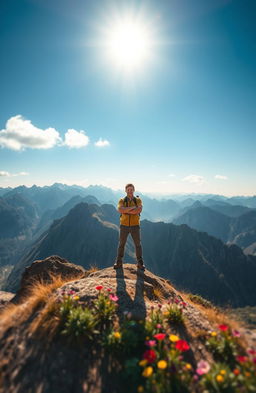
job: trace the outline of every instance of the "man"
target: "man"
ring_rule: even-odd
[[[142,202],[140,198],[134,196],[135,186],[130,183],[125,186],[125,190],[128,195],[124,198],[120,199],[117,206],[117,210],[121,213],[120,220],[119,245],[118,244],[117,255],[116,260],[114,266],[115,269],[122,267],[122,259],[124,255],[124,250],[128,235],[131,234],[136,249],[137,267],[145,271],[145,268],[142,256],[142,249],[140,237],[140,215],[139,215],[142,210]]]

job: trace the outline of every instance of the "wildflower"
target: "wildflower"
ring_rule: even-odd
[[[121,333],[117,331],[115,332],[113,333],[115,334],[113,334],[115,338],[116,338],[120,339],[121,337]]]
[[[256,350],[252,349],[254,348],[249,348],[247,351],[248,353],[253,355],[256,354]]]
[[[160,341],[164,339],[166,335],[165,333],[158,333],[154,335],[155,338]]]
[[[105,289],[109,292],[112,292],[112,289],[110,288]]]
[[[149,377],[151,376],[153,372],[153,368],[150,366],[149,366],[145,368],[142,374],[144,377]]]
[[[220,374],[225,375],[226,374],[226,370],[225,369],[221,369],[223,370],[220,370]]]
[[[197,374],[202,375],[208,373],[209,369],[210,371],[210,366],[208,362],[204,360],[200,360],[197,364],[197,368],[196,370]]]
[[[224,380],[223,376],[219,374],[216,376],[216,380],[219,382],[223,382]]]
[[[217,332],[213,331],[211,332],[211,336],[216,336],[217,334]]]
[[[75,300],[79,300],[81,298],[77,295],[72,298]]]
[[[175,300],[174,300],[177,305],[179,302],[180,302],[176,297]]]
[[[162,305],[160,304],[158,304],[159,309],[163,308],[162,307]]]
[[[140,384],[137,388],[137,392],[140,393],[142,393],[144,391],[144,387],[141,385]]]
[[[168,311],[164,311],[166,312],[163,312],[164,317],[165,316],[169,316],[169,312]]]
[[[185,365],[186,369],[189,369],[189,371],[192,367],[190,363],[186,363]]]
[[[176,335],[171,334],[169,337],[170,341],[175,342],[179,340],[179,337]]]
[[[111,298],[109,299],[115,302],[119,300],[118,296],[110,294],[109,298]]]
[[[158,368],[161,369],[165,369],[167,366],[167,362],[164,360],[159,360],[157,364]]]
[[[219,329],[223,331],[227,331],[229,327],[229,326],[224,324],[220,324],[218,327]]]
[[[241,363],[242,363],[248,360],[249,359],[245,356],[243,356],[239,355],[241,356],[236,356],[236,360],[237,360]]]
[[[179,339],[181,340],[176,341],[175,346],[175,348],[181,351],[185,351],[189,350],[190,347],[188,343],[184,340]]]
[[[246,377],[250,377],[251,375],[251,373],[247,371],[246,370],[245,375]]]
[[[156,328],[161,329],[162,325],[158,323],[156,326]]]
[[[147,364],[147,360],[146,359],[142,359],[139,363],[139,365],[143,367]]]
[[[234,329],[232,331],[233,336],[236,337],[240,337],[240,332],[238,330]]]
[[[99,285],[95,287],[95,289],[101,291],[99,290],[103,289],[103,286],[101,285]]]
[[[256,365],[256,357],[253,358],[253,363],[255,363]]]
[[[240,374],[240,370],[236,368],[236,369],[233,370],[233,372],[235,375],[239,375]]]
[[[196,381],[199,379],[198,375],[194,374],[193,376],[193,380]]]
[[[183,301],[181,302],[183,303],[181,303],[183,307],[186,307],[187,305],[187,303]]]
[[[156,345],[156,341],[154,340],[147,340],[145,343],[147,346],[152,347]]]
[[[156,354],[154,350],[150,349],[149,349],[145,351],[143,355],[143,359],[146,359],[149,363],[153,363],[154,362],[156,358]]]

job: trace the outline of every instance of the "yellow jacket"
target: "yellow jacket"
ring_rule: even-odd
[[[134,214],[122,213],[120,217],[120,225],[121,225],[129,226],[140,225],[140,218],[139,214]],[[124,198],[120,198],[117,207],[118,210],[120,207],[126,207],[126,203],[125,206],[124,205]],[[137,202],[137,207],[140,206],[142,206],[142,201],[139,197],[135,197]],[[136,205],[132,199],[131,201],[128,197],[128,207],[132,206],[136,206]]]

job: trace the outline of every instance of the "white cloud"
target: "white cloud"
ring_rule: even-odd
[[[217,179],[223,180],[227,180],[229,178],[227,176],[223,175],[215,175],[214,177]]]
[[[80,148],[88,145],[89,143],[89,138],[82,129],[80,132],[73,129],[68,129],[68,130],[65,134],[65,140],[63,144],[63,145],[67,146],[71,148]]]
[[[26,148],[42,149],[46,149],[51,148],[62,141],[58,131],[53,128],[48,128],[44,130],[36,127],[32,124],[30,120],[26,120],[20,115],[16,115],[8,120],[6,124],[6,128],[0,131],[0,146],[3,147],[18,151],[23,150]]]
[[[204,177],[199,175],[192,174],[188,176],[187,176],[182,179],[182,181],[186,181],[192,183],[201,184],[205,183]]]
[[[167,176],[171,177],[175,177],[175,174],[171,173]]]
[[[99,140],[93,144],[95,144],[95,146],[100,147],[102,147],[110,145],[109,141],[105,140],[102,140],[102,138],[99,138]]]

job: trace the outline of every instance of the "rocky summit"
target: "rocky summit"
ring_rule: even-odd
[[[223,311],[207,300],[198,295],[177,290],[171,282],[154,274],[148,270],[142,271],[134,264],[124,263],[123,268],[115,270],[111,267],[100,269],[94,268],[87,270],[55,254],[42,260],[35,260],[23,273],[19,290],[14,294],[1,292],[2,304],[0,311],[0,367],[1,371],[0,392],[16,393],[125,392],[220,392],[221,383],[233,392],[255,392],[255,359],[256,349],[255,340],[242,323],[228,317]]]

